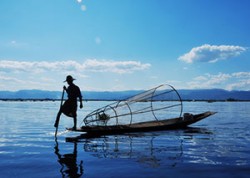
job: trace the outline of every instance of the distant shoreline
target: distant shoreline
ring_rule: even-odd
[[[61,99],[48,99],[50,98],[42,99],[18,99],[20,98],[12,99],[7,99],[9,98],[3,99],[4,98],[0,99],[0,101],[4,101],[8,102],[6,101],[15,102],[45,102],[49,101],[52,102],[61,101]],[[181,100],[184,102],[206,102],[210,103],[217,102],[250,102],[250,100],[240,100],[230,99],[230,98],[226,100],[202,100],[204,99],[196,100],[191,100],[189,99],[185,100]],[[108,99],[84,99],[83,101],[87,102],[90,101],[123,101],[125,100]],[[163,100],[158,100],[155,102],[159,102],[170,101],[172,100],[167,100],[161,101]],[[65,102],[65,99],[64,100]]]
[[[209,89],[189,90],[181,89],[177,91],[181,97],[182,101],[204,101],[208,102],[223,101],[250,101],[250,91],[230,91],[219,89]],[[9,101],[54,101],[61,100],[62,92],[58,91],[31,90],[21,90],[16,92],[6,91],[0,91],[0,100]],[[137,90],[132,90],[130,91],[98,91],[100,92],[92,91],[83,91],[82,94],[85,101],[123,101],[127,99],[137,95],[140,93],[145,92],[144,90],[139,91]],[[162,98],[158,98],[159,100]]]

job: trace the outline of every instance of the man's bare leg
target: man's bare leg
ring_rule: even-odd
[[[73,130],[76,130],[77,124],[77,120],[76,116],[72,119],[74,119],[74,123]]]

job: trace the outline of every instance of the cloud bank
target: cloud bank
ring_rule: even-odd
[[[179,57],[178,59],[187,63],[200,62],[210,62],[210,63],[219,61],[220,60],[224,60],[229,58],[238,56],[248,49],[247,48],[239,46],[226,45],[222,45],[216,46],[218,45],[212,45],[206,44],[201,46],[192,48],[189,52]]]
[[[148,63],[144,64],[138,61],[120,61],[104,60],[90,59],[81,63],[76,61],[71,60],[65,61],[57,61],[53,62],[43,61],[30,62],[26,61],[18,61],[4,60],[0,61],[0,71],[5,72],[20,72],[39,73],[52,71],[57,72],[64,71],[73,71],[81,73],[86,71],[87,72],[110,72],[119,74],[132,73],[136,71],[144,70],[148,69],[151,65]]]
[[[192,81],[188,83],[189,88],[195,88],[199,89],[210,88],[221,88],[229,90],[249,90],[250,88],[250,72],[236,72],[234,73],[226,73],[210,74],[208,73],[201,76],[195,77]]]
[[[126,74],[133,74],[129,76],[137,75],[136,72],[147,70],[152,66],[148,63],[143,63],[139,61],[135,61],[131,60],[125,61],[101,60],[93,59],[89,59],[81,62],[72,60],[60,61],[28,61],[6,60],[0,60],[0,90],[8,90],[31,89],[38,89],[53,90],[57,90],[58,85],[58,81],[62,80],[63,82],[65,76],[70,74],[77,78],[77,82],[84,86],[86,81],[90,85],[95,82],[101,83],[102,90],[104,84],[100,78],[100,76],[107,77],[113,76],[122,77]]]

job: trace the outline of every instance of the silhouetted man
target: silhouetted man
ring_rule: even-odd
[[[67,92],[68,96],[68,98],[64,103],[60,109],[58,113],[56,121],[54,125],[54,127],[58,127],[59,122],[61,114],[63,113],[67,116],[69,117],[73,117],[74,121],[73,131],[74,130],[75,130],[77,126],[77,100],[79,97],[80,104],[80,108],[84,107],[83,106],[82,101],[82,97],[81,93],[80,88],[73,83],[73,82],[75,79],[70,75],[69,75],[65,78],[67,79],[63,82],[67,82],[69,86],[68,87],[64,86],[63,89]]]

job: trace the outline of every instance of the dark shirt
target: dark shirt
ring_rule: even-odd
[[[79,97],[81,101],[82,97],[81,92],[79,88],[79,87],[74,84],[71,84],[67,89],[66,91],[68,95],[68,100],[69,100],[73,102],[77,102],[77,97]]]

